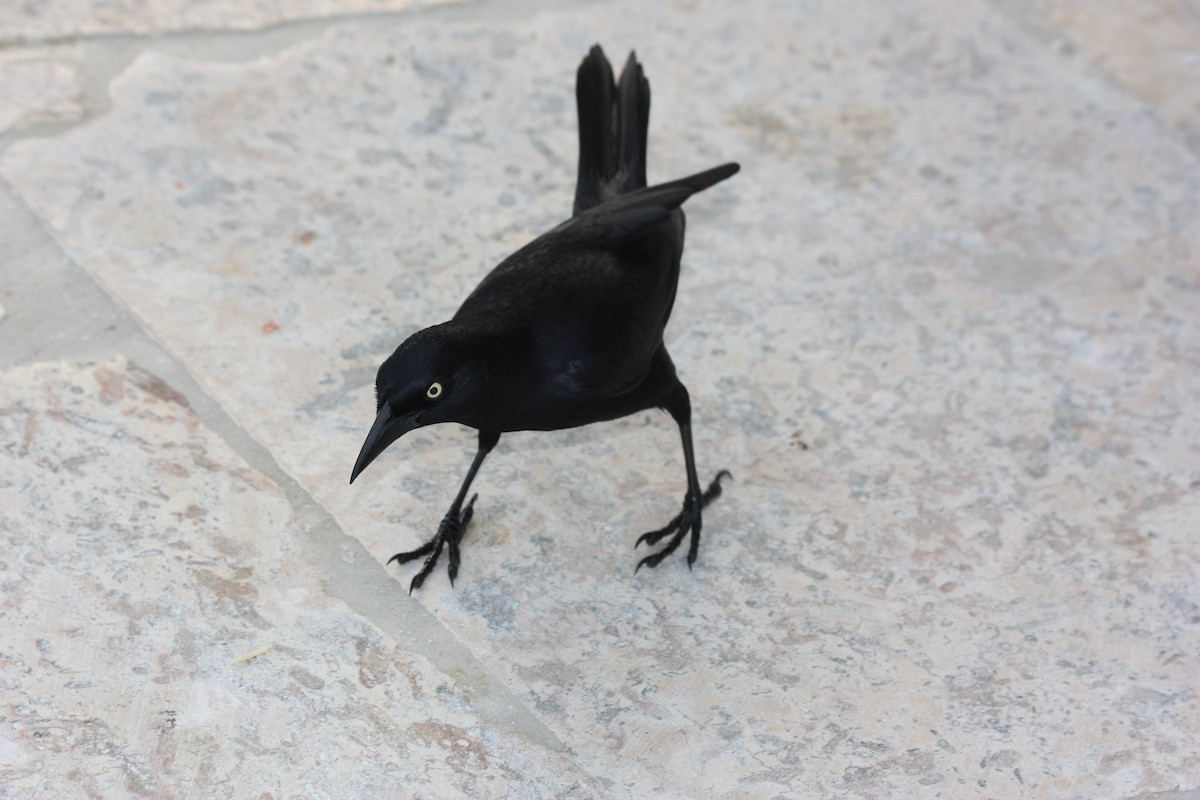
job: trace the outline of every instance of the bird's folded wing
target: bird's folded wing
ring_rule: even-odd
[[[670,206],[651,205],[593,211],[572,219],[555,231],[574,244],[612,248],[616,248],[640,236],[668,219],[671,212]]]
[[[730,163],[678,180],[645,188],[620,196],[591,209],[563,223],[553,232],[560,236],[583,243],[618,246],[637,237],[667,220],[672,210],[678,207],[692,195],[710,187],[736,174],[740,168],[737,163]]]

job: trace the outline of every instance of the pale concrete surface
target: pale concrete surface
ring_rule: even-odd
[[[234,786],[287,796],[325,790],[334,774],[340,793],[367,797],[383,786],[405,786],[410,791],[500,797],[541,792],[570,795],[592,781],[564,754],[518,732],[481,724],[479,709],[425,658],[322,591],[323,574],[301,555],[288,502],[277,486],[239,459],[193,416],[183,397],[152,374],[118,359],[82,368],[51,364],[7,369],[0,387],[0,430],[7,445],[0,459],[0,497],[4,502],[5,727],[1,760],[5,793],[15,797],[224,795]]]
[[[185,760],[162,761],[151,712],[101,688],[72,695],[97,707],[124,759],[157,766],[158,784],[124,788],[164,794],[442,795],[744,797],[1183,797],[1200,787],[1200,575],[1193,540],[1200,509],[1200,176],[1187,103],[1143,88],[1160,67],[1114,69],[1089,55],[1126,22],[1115,3],[1056,45],[1064,17],[1032,3],[876,3],[641,6],[601,2],[568,10],[493,4],[295,26],[261,35],[79,43],[85,122],[11,131],[0,171],[18,196],[0,196],[5,227],[0,354],[8,365],[60,359],[104,364],[9,369],[7,395],[34,415],[40,385],[79,386],[72,401],[113,415],[92,375],[123,370],[122,353],[189,402],[192,437],[229,448],[267,495],[238,509],[263,524],[234,565],[274,613],[253,636],[280,645],[249,664],[277,681],[257,699],[267,732],[212,739],[192,687],[246,688],[215,657],[159,690],[219,770],[205,786],[188,782]],[[677,558],[634,576],[633,539],[675,513],[684,485],[675,432],[656,414],[577,431],[507,436],[486,466],[457,588],[438,575],[413,599],[404,594],[410,572],[381,563],[433,532],[470,458],[471,437],[456,429],[428,429],[403,440],[350,488],[344,483],[370,418],[373,369],[409,330],[444,319],[489,266],[569,209],[575,151],[572,71],[595,39],[616,59],[636,46],[653,84],[650,173],[660,180],[736,158],[744,173],[694,201],[671,349],[693,395],[702,472],[728,466],[738,479],[706,516],[706,544],[693,574]],[[194,635],[230,652],[247,625],[237,606],[210,602],[194,565],[161,582],[135,556],[126,507],[147,488],[142,454],[106,447],[97,475],[52,475],[6,433],[6,477],[5,534],[40,525],[73,542],[78,526],[48,502],[30,510],[29,493],[113,487],[94,521],[114,542],[96,564],[146,575],[130,593],[150,604],[207,613]],[[390,694],[344,673],[359,632],[445,692]],[[35,590],[77,573],[26,558],[12,618],[65,634],[71,620],[38,604]],[[40,745],[14,704],[5,708],[3,787],[17,796]],[[63,734],[55,773],[82,794],[115,764]],[[38,667],[19,674],[5,693],[47,694],[58,684],[39,662],[37,637],[6,623],[3,647]],[[109,656],[122,670],[179,657],[164,622]],[[342,701],[393,718],[368,739],[307,713]],[[247,784],[238,771],[313,762],[324,751],[334,763],[303,784]],[[221,485],[190,474],[159,493],[163,516],[189,491],[226,503]],[[410,724],[461,728],[468,755],[412,741]],[[151,401],[132,390],[130,433],[154,451],[173,439],[139,421]],[[228,535],[199,521],[187,528],[196,547]],[[283,747],[282,718],[309,737],[298,750]],[[65,465],[67,426],[42,460]],[[66,669],[87,673],[92,662],[64,645]],[[301,692],[283,677],[297,668],[320,680]],[[298,524],[272,521],[263,509],[283,501]],[[359,774],[346,765],[368,752],[379,771]],[[300,624],[322,614],[345,615],[341,625]],[[402,666],[386,666],[390,686],[406,682]],[[324,674],[307,653],[328,651]]]

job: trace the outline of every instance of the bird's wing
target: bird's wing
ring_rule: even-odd
[[[455,318],[500,313],[510,319],[519,319],[520,339],[532,345],[540,366],[563,376],[568,387],[595,397],[612,397],[630,390],[642,380],[659,345],[675,294],[683,234],[682,212],[676,210],[688,197],[737,173],[738,164],[727,164],[681,180],[637,190],[613,199],[576,216],[523,247],[490,272],[460,307]]]
[[[736,174],[740,168],[737,163],[729,163],[682,179],[641,189],[619,196],[574,217],[555,228],[550,235],[593,246],[617,248],[654,228],[668,219],[672,210],[679,207],[692,195],[708,188]]]

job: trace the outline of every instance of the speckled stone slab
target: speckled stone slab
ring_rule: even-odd
[[[563,757],[520,737],[482,725],[451,679],[430,666],[411,644],[394,641],[322,593],[321,576],[298,557],[289,538],[290,507],[274,485],[245,465],[197,421],[172,387],[121,360],[93,366],[43,365],[7,370],[0,377],[0,678],[0,795],[7,797],[163,797],[594,796],[588,779]]]
[[[438,575],[417,596],[533,707],[587,768],[635,796],[944,797],[1119,797],[1200,785],[1196,656],[1200,651],[1200,596],[1194,539],[1200,487],[1200,166],[1137,100],[1093,73],[1063,71],[1058,58],[987,3],[895,5],[855,2],[592,6],[495,27],[417,23],[403,30],[343,30],[252,65],[212,65],[146,56],[114,85],[114,112],[83,130],[11,148],[1,167],[78,260],[127,303],[294,476],[381,560],[432,535],[471,460],[473,436],[454,427],[420,430],[393,447],[350,488],[345,482],[374,412],[371,384],[377,364],[412,329],[446,319],[489,266],[568,212],[575,173],[574,66],[595,39],[617,59],[636,46],[654,88],[649,171],[660,181],[736,158],[744,172],[689,203],[688,251],[669,344],[692,395],[701,472],[730,468],[737,480],[705,515],[705,544],[694,573],[678,557],[634,576],[633,539],[676,514],[685,484],[676,431],[664,415],[649,414],[573,432],[507,435],[485,465],[457,588]],[[412,569],[401,569],[395,589],[401,603]]]
[[[0,43],[44,39],[56,39],[85,35],[122,33],[139,34],[180,31],[210,31],[254,29],[296,20],[355,14],[389,12],[428,7],[457,0],[140,0],[136,2],[112,2],[108,0],[39,0],[32,2],[5,1],[0,7]]]

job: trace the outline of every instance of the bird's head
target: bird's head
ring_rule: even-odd
[[[405,434],[419,427],[455,420],[456,414],[477,391],[478,380],[471,360],[446,324],[422,330],[408,338],[379,368],[376,380],[377,417],[365,441],[352,473],[351,482],[381,453],[391,444]]]

